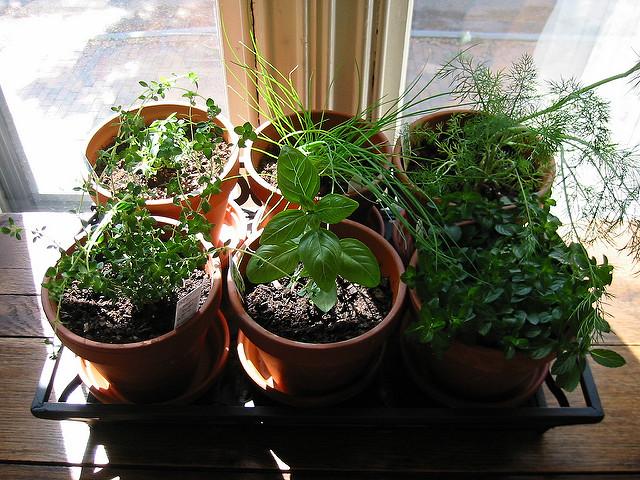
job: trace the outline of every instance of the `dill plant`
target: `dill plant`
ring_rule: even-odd
[[[458,114],[433,128],[406,129],[402,138],[405,164],[414,172],[410,176],[425,196],[446,200],[449,193],[462,190],[479,192],[498,200],[503,194],[512,197],[537,191],[544,176],[555,170],[558,201],[563,204],[575,239],[587,243],[600,238],[610,240],[617,228],[624,224],[631,229],[633,238],[640,236],[637,222],[634,218],[640,193],[637,147],[626,148],[614,142],[608,124],[610,115],[608,102],[597,94],[598,88],[614,81],[625,80],[637,84],[640,79],[640,62],[626,70],[585,86],[572,79],[540,82],[531,56],[524,55],[508,69],[494,71],[464,53],[442,67],[437,75],[450,81],[451,94],[460,101],[473,105],[475,114]],[[628,245],[635,256],[639,253],[637,240]]]

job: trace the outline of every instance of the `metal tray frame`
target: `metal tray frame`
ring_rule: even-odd
[[[582,375],[579,392],[581,397],[571,403],[549,374],[544,384],[524,406],[505,408],[451,408],[436,404],[411,384],[406,375],[392,365],[400,361],[394,347],[388,348],[379,371],[370,386],[350,400],[332,407],[305,409],[280,405],[269,399],[252,384],[239,363],[235,348],[231,348],[229,361],[221,377],[202,399],[191,405],[165,405],[103,404],[94,399],[76,374],[57,397],[52,394],[63,354],[46,360],[31,408],[32,414],[40,418],[54,420],[76,420],[92,424],[98,422],[129,422],[150,423],[165,422],[227,424],[264,424],[290,426],[349,426],[408,427],[448,426],[455,428],[496,428],[533,430],[541,432],[557,426],[596,423],[604,419],[604,413],[592,374],[588,364]],[[78,389],[82,389],[85,403],[72,403],[68,397]],[[394,398],[388,401],[383,400],[390,395]]]

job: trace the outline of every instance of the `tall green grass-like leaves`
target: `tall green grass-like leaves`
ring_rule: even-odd
[[[329,194],[315,201],[320,188],[320,178],[318,170],[311,160],[301,151],[285,145],[281,149],[277,166],[278,186],[287,200],[301,205],[301,210],[286,210],[275,215],[266,226],[260,238],[260,246],[248,262],[246,273],[248,279],[254,283],[266,283],[288,276],[296,280],[305,277],[310,278],[304,290],[314,304],[323,311],[328,312],[336,303],[336,280],[339,275],[348,280],[366,287],[376,287],[380,282],[380,270],[376,258],[366,245],[357,239],[349,238],[340,239],[331,231],[321,226],[325,224],[336,224],[347,218],[358,206],[357,202],[343,195]]]

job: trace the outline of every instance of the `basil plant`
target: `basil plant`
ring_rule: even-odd
[[[301,290],[320,310],[327,312],[336,304],[337,298],[336,280],[339,275],[346,280],[367,287],[376,287],[380,282],[380,269],[376,258],[365,244],[355,238],[339,238],[327,228],[327,224],[337,224],[353,213],[358,206],[358,202],[343,195],[330,193],[315,201],[320,189],[320,174],[313,162],[298,149],[286,145],[281,148],[277,164],[277,183],[282,194],[289,202],[300,205],[300,209],[289,209],[275,215],[266,226],[260,238],[260,246],[249,261],[246,272],[247,278],[254,283],[267,283],[286,277],[291,278],[291,286],[302,280],[306,283]]]

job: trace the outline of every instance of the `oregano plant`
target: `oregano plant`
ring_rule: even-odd
[[[277,164],[277,183],[284,197],[290,202],[300,205],[300,209],[286,210],[275,215],[266,226],[260,238],[260,246],[249,261],[246,272],[247,278],[254,283],[267,283],[289,276],[294,284],[304,279],[306,283],[302,291],[321,311],[328,312],[337,302],[336,280],[339,275],[346,280],[367,287],[376,287],[380,282],[380,269],[376,258],[365,244],[355,238],[339,238],[325,226],[339,223],[353,213],[358,205],[356,201],[340,194],[329,194],[316,201],[316,197],[320,189],[320,174],[311,160],[301,150],[285,145],[280,152]]]

